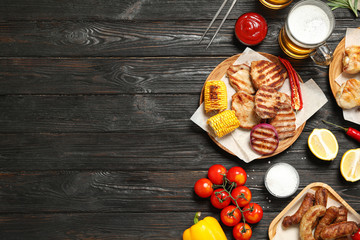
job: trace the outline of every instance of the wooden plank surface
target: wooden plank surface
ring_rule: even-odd
[[[5,57],[0,59],[0,94],[23,95],[65,95],[93,94],[100,95],[109,94],[113,95],[118,94],[184,94],[199,95],[206,78],[216,66],[227,58],[222,55],[217,57],[148,57],[144,58],[132,57],[127,58],[123,57],[109,58],[104,57],[98,58],[23,58],[17,57],[13,58]],[[303,81],[313,78],[327,92],[328,80],[322,77],[327,74],[328,69],[316,66],[310,61],[292,61],[295,69],[300,72]]]
[[[104,0],[100,2],[95,0],[90,0],[86,2],[66,0],[62,1],[52,0],[39,0],[30,2],[21,0],[3,0],[0,4],[0,13],[1,19],[8,20],[65,20],[107,20],[117,21],[162,20],[167,20],[172,19],[181,20],[206,19],[211,20],[214,15],[220,6],[222,2],[214,0],[199,0],[195,1],[187,0],[182,1],[172,0],[160,0],[156,1],[136,0],[124,1]],[[241,3],[237,3],[229,16],[229,19],[235,19],[243,13],[253,11],[260,12],[268,17],[281,19],[285,17],[289,8],[275,11],[264,7],[260,2],[251,0],[243,0]],[[349,11],[335,10],[335,16],[341,19],[353,19],[353,14]]]
[[[2,234],[10,239],[31,238],[31,239],[40,238],[63,239],[160,239],[182,239],[174,228],[186,228],[192,224],[193,213],[178,212],[176,213],[139,213],[127,214],[125,213],[120,216],[116,213],[78,214],[45,214],[28,217],[23,218],[20,214],[16,214],[4,217],[0,219],[7,228]],[[261,224],[254,227],[254,232],[267,232],[267,226]],[[231,239],[230,228],[225,228],[228,239]],[[14,235],[20,225],[24,230],[15,236]],[[203,214],[208,216],[212,214],[211,212],[203,212]],[[89,224],[88,218],[94,218]],[[170,225],[175,226],[172,228],[166,228]]]
[[[133,213],[152,212],[161,214],[163,212],[191,212],[196,208],[200,211],[210,211],[218,212],[215,208],[211,207],[208,200],[197,197],[192,190],[192,185],[197,178],[206,177],[206,171],[184,170],[172,171],[140,171],[122,170],[112,171],[108,170],[100,171],[64,171],[55,172],[43,171],[29,171],[17,173],[9,172],[3,172],[0,176],[1,195],[4,202],[0,207],[1,213],[23,213],[32,214],[36,212],[52,213],[73,212],[77,213],[82,212],[104,212]],[[261,204],[264,209],[271,212],[280,212],[289,199],[276,199],[268,195],[263,182],[263,170],[247,168],[249,176],[248,185],[253,194],[252,200]],[[351,189],[344,189],[341,184],[331,186],[340,196],[347,198],[350,205],[357,210],[360,206],[360,187],[356,186]],[[301,180],[300,188],[304,188],[318,178],[329,181],[338,175],[338,169],[328,169],[314,176]],[[308,169],[299,169],[299,175],[305,175]],[[278,202],[273,206],[272,201]],[[176,204],[177,209],[173,209]]]
[[[180,239],[184,230],[192,225],[193,216],[197,210],[219,219],[219,210],[212,207],[208,199],[200,199],[193,191],[193,185],[198,178],[206,177],[208,167],[218,163],[227,167],[242,166],[248,173],[247,185],[253,193],[253,200],[264,208],[264,217],[260,223],[253,225],[253,239],[266,239],[269,224],[294,196],[286,199],[276,199],[265,190],[263,179],[266,171],[273,163],[284,162],[292,164],[300,173],[300,185],[297,192],[312,182],[323,181],[329,185],[356,210],[360,210],[360,183],[348,183],[341,176],[339,166],[342,154],[350,148],[359,148],[359,143],[351,139],[341,130],[326,125],[320,120],[325,119],[345,126],[360,127],[343,120],[341,112],[332,96],[328,80],[328,67],[317,66],[309,60],[289,60],[305,81],[312,77],[328,97],[328,103],[310,118],[298,140],[283,153],[268,159],[257,160],[247,164],[219,148],[190,118],[198,106],[201,89],[205,80],[215,66],[227,58],[242,52],[246,47],[237,42],[232,29],[236,20],[242,13],[252,11],[261,13],[267,19],[269,31],[263,43],[253,48],[254,50],[284,56],[277,43],[277,37],[289,8],[277,11],[267,9],[255,0],[238,1],[210,49],[204,48],[211,35],[207,35],[203,44],[197,43],[221,3],[213,0],[180,1],[170,0],[147,1],[143,0],[113,1],[2,0],[0,4],[0,218],[0,239],[176,239]],[[334,132],[340,147],[338,157],[330,163],[317,160],[307,147],[307,139],[312,130],[321,127],[328,128]],[[360,19],[345,9],[338,9],[334,11],[337,27],[329,40],[329,45],[333,50],[344,36],[347,27],[359,27]],[[232,239],[231,228],[223,226],[228,239]]]
[[[121,21],[117,22],[101,21],[10,21],[0,22],[0,45],[2,49],[0,57],[80,57],[129,57],[196,56],[231,56],[243,51],[246,47],[237,41],[234,35],[234,28],[235,20],[229,19],[229,23],[223,26],[219,35],[214,41],[210,49],[206,50],[206,43],[210,40],[212,33],[206,36],[203,44],[198,44],[200,38],[209,23],[207,20],[195,21],[177,21],[173,20],[163,21]],[[281,54],[280,49],[277,44],[277,36],[283,25],[283,19],[269,19],[268,33],[262,44],[253,47],[254,50],[276,54]],[[339,42],[345,35],[346,27],[352,27],[360,25],[360,19],[350,20],[338,20],[336,28],[329,41],[329,45],[334,49]]]

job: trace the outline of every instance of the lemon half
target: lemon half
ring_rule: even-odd
[[[360,148],[356,149],[351,149],[344,153],[341,160],[340,166],[340,170],[342,175],[347,181],[354,182],[360,180]]]
[[[335,159],[337,155],[338,151],[339,148],[338,143],[336,138],[332,132],[326,129],[314,129],[310,135],[309,136],[308,141],[308,145],[312,153],[318,158],[322,160],[330,161]]]

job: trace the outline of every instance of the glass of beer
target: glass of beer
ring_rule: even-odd
[[[274,9],[280,9],[284,8],[290,4],[293,0],[259,0],[263,5],[269,8]]]
[[[284,26],[281,30],[279,36],[279,44],[282,50],[289,56],[296,59],[303,59],[309,57],[311,57],[314,62],[320,65],[329,65],[333,57],[332,52],[325,42],[329,38],[333,31],[335,26],[335,19],[331,9],[329,8],[327,4],[319,0],[302,0],[293,6],[289,12]]]

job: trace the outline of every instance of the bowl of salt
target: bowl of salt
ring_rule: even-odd
[[[267,170],[264,180],[265,186],[269,193],[278,198],[285,198],[289,197],[295,193],[299,187],[300,179],[297,171],[294,167],[289,164],[285,163],[276,163]]]

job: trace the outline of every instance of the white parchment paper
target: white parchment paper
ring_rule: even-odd
[[[299,127],[305,122],[327,102],[327,98],[315,82],[314,80],[310,79],[304,83],[300,83],[303,96],[304,108],[296,114],[296,126]],[[262,156],[252,150],[250,144],[250,130],[239,128],[231,133],[221,138],[214,137],[218,142],[229,150],[242,160],[247,163]],[[210,129],[206,122],[210,116],[206,115],[203,104],[201,104],[190,119],[204,130],[210,133]],[[267,58],[247,47],[244,52],[239,57],[234,64],[240,64],[245,63],[249,65],[252,61],[263,60],[268,60]],[[228,78],[225,73],[221,80],[224,81],[227,88],[228,100],[228,107],[230,110],[231,102],[231,96],[237,92],[231,87]],[[288,80],[286,80],[280,91],[286,93],[290,96],[290,85]]]

